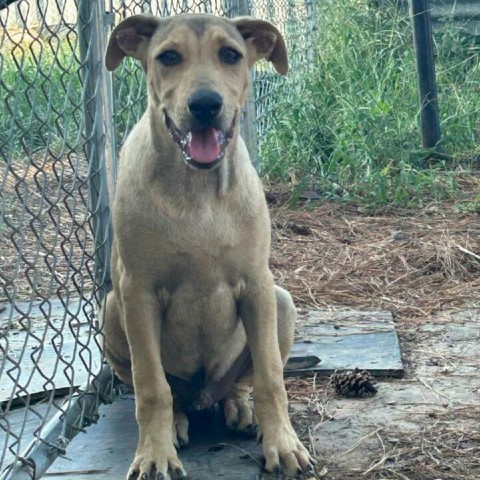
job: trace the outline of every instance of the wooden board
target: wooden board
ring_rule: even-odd
[[[35,391],[43,395],[54,386],[38,373],[49,373],[57,390],[70,385],[70,377],[76,386],[87,380],[88,373],[79,351],[85,355],[90,347],[95,353],[90,355],[90,368],[98,368],[100,364],[100,352],[93,339],[90,324],[86,316],[82,317],[82,305],[71,304],[67,312],[60,303],[52,302],[48,327],[40,304],[29,310],[29,330],[9,328],[1,340],[8,348],[8,354],[0,383],[0,398],[7,401],[16,383],[6,372],[20,362],[19,382],[23,382],[32,397]],[[295,373],[316,372],[320,375],[326,375],[337,369],[365,368],[378,375],[398,375],[403,372],[399,344],[391,314],[387,312],[330,311],[314,311],[300,318],[297,327],[296,342],[292,350],[290,366]],[[124,394],[111,405],[101,407],[99,422],[77,436],[69,445],[66,456],[53,464],[45,478],[67,478],[71,480],[110,480],[114,478],[123,478],[134,456],[138,432],[134,411],[134,396]],[[228,432],[218,414],[213,417],[193,417],[191,427],[191,446],[179,454],[191,480],[222,479],[253,480],[258,478],[260,465],[248,455],[257,456],[261,452],[255,441],[237,437]],[[21,451],[27,446],[44,415],[51,416],[57,409],[46,410],[47,405],[34,406],[36,414],[24,408],[10,411],[6,416],[11,431],[22,437]],[[58,334],[61,330],[61,356],[67,359],[74,372],[68,376],[55,366],[58,361]],[[40,342],[42,347],[40,356],[21,355],[22,350],[28,352],[30,347],[37,348]],[[6,434],[0,430],[0,445],[11,445],[14,437],[5,438]],[[4,311],[0,317],[0,329],[8,319]],[[14,457],[6,455],[2,467],[6,466]],[[322,360],[314,367],[311,361],[316,356]],[[15,325],[15,319],[8,324]],[[17,389],[15,395],[22,395]]]
[[[123,395],[115,400],[113,404],[100,407],[100,420],[87,429],[85,433],[79,433],[68,446],[66,456],[57,460],[42,478],[52,479],[57,478],[72,480],[102,480],[123,479],[134,457],[138,435],[138,429],[135,417],[135,401],[133,395]],[[188,479],[197,480],[222,479],[257,480],[260,465],[256,463],[261,451],[255,440],[240,437],[231,433],[226,429],[221,412],[217,408],[215,412],[207,414],[195,414],[190,417],[190,447],[180,451],[180,457],[189,475]],[[13,446],[15,451],[20,455],[34,438],[34,432],[41,426],[41,417],[48,421],[58,410],[42,403],[29,409],[19,408],[8,412],[8,424],[12,434],[7,437],[6,433],[0,428],[0,446],[6,445]],[[2,463],[2,470],[14,461],[15,457],[8,449]],[[15,446],[15,436],[21,436],[21,443]]]
[[[8,352],[2,370],[0,381],[0,403],[13,398],[14,402],[28,394],[34,399],[45,396],[54,389],[57,395],[66,393],[71,386],[83,385],[93,373],[98,372],[101,364],[101,353],[98,345],[99,337],[86,313],[89,309],[76,298],[65,307],[59,300],[17,304],[13,316],[9,307],[0,314],[0,328],[2,332],[0,339],[1,352]],[[291,353],[292,365],[288,374],[297,374],[312,370],[321,375],[329,375],[332,371],[357,367],[367,369],[377,376],[401,375],[403,371],[399,344],[391,314],[387,312],[313,311],[298,320],[296,342]],[[293,364],[306,356],[316,356],[322,360],[318,365],[299,368]]]
[[[134,411],[134,397],[129,394],[118,399],[111,405],[101,407],[98,424],[89,427],[86,434],[81,433],[69,445],[66,458],[58,459],[43,478],[47,479],[64,478],[71,480],[101,480],[124,479],[134,456],[138,434]],[[190,446],[180,451],[179,456],[188,474],[189,480],[211,480],[216,479],[257,480],[260,469],[256,461],[247,455],[252,455],[255,459],[260,453],[260,448],[253,439],[247,439],[234,435],[227,431],[221,413],[217,410],[214,414],[196,414],[190,418]]]
[[[289,356],[293,360],[313,356],[319,357],[320,361],[316,366],[304,369],[300,368],[292,368],[286,373],[291,374],[299,374],[313,371],[321,375],[329,375],[336,370],[346,370],[356,368],[365,369],[377,376],[401,376],[404,372],[399,342],[392,316],[390,312],[381,312],[349,311],[313,311],[299,320],[297,330],[296,341]]]
[[[1,365],[0,392],[0,403],[13,399],[14,403],[28,394],[33,399],[40,398],[55,389],[56,394],[68,393],[69,387],[83,385],[101,366],[101,353],[98,343],[101,337],[92,326],[92,322],[88,312],[89,306],[82,304],[77,297],[66,305],[59,300],[18,303],[13,310],[9,305],[0,314],[0,361]]]
[[[5,418],[1,418],[0,439],[0,456],[5,455],[0,460],[0,471],[2,471],[15,460],[15,455],[21,455],[35,437],[33,432],[38,432],[58,411],[61,405],[61,401],[59,400],[52,404],[42,403],[26,408],[18,408],[10,411],[6,414]],[[8,435],[5,429],[8,429]]]

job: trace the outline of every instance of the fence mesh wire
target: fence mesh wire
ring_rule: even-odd
[[[66,412],[72,400],[86,394],[80,386],[95,380],[102,365],[101,333],[97,319],[97,304],[109,287],[108,259],[110,243],[109,196],[115,176],[116,150],[144,110],[146,86],[143,73],[136,63],[127,60],[113,76],[113,87],[102,65],[106,35],[111,25],[132,14],[147,12],[162,16],[188,12],[205,12],[228,16],[250,13],[276,23],[287,38],[295,66],[307,64],[312,2],[260,0],[251,2],[223,1],[174,1],[120,0],[101,2],[86,0],[0,0],[0,134],[0,472],[19,460],[30,464],[31,477],[35,478],[34,465],[22,455],[32,439],[37,443],[46,443],[45,425],[54,414]],[[281,80],[264,64],[255,72],[256,127],[261,131],[267,127],[269,113],[274,106],[276,88]],[[68,443],[69,431],[93,420],[85,417],[78,425],[64,424],[56,441],[48,447],[62,453]],[[91,411],[80,404],[84,417]]]

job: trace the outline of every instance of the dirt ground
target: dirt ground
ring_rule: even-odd
[[[342,398],[335,395],[328,379],[310,378],[287,380],[294,424],[319,461],[314,478],[329,479],[480,480],[480,212],[466,211],[462,202],[438,204],[411,211],[386,211],[370,215],[353,208],[324,202],[306,202],[295,209],[289,208],[286,196],[277,190],[268,193],[274,228],[272,265],[277,281],[292,292],[300,312],[315,308],[329,309],[362,308],[392,311],[400,338],[407,375],[402,379],[383,379],[378,382],[376,396],[363,399]]]

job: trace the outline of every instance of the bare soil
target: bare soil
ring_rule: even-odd
[[[328,380],[315,377],[287,380],[294,425],[319,462],[313,478],[347,480],[368,479],[437,480],[478,480],[480,475],[480,216],[478,212],[466,211],[464,202],[446,202],[408,211],[394,210],[369,214],[351,206],[321,202],[306,202],[294,209],[289,207],[287,195],[276,189],[267,195],[272,202],[273,242],[272,266],[277,282],[292,292],[300,313],[313,308],[392,310],[400,338],[407,375],[402,379],[381,379],[376,397],[361,399],[343,398],[336,396]],[[475,180],[471,186],[479,188]]]

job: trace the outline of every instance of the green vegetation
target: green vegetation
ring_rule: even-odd
[[[18,45],[11,48],[5,48],[1,51],[0,68],[2,105],[0,111],[0,146],[4,155],[11,154],[13,158],[22,158],[47,148],[53,150],[66,147],[73,148],[80,143],[82,119],[81,87],[78,60],[74,55],[75,46],[70,43],[71,38],[66,38],[61,41],[56,40],[46,43],[35,41],[28,45]]]
[[[80,67],[78,40],[76,34],[71,32],[68,36],[61,39],[53,38],[49,41],[36,41],[15,45],[5,45],[0,52],[0,95],[3,100],[0,104],[0,150],[4,158],[19,159],[32,157],[35,153],[48,151],[55,154],[72,150],[82,151],[86,140],[84,132],[84,101],[93,97],[92,93],[83,91],[81,77],[89,72]],[[116,73],[116,94],[115,98],[116,118],[116,134],[120,145],[124,136],[132,127],[143,111],[146,92],[145,80],[141,68],[130,59]]]
[[[461,190],[456,180],[463,168],[468,169],[468,165],[460,165],[460,159],[470,157],[480,144],[480,45],[456,26],[445,24],[435,32],[438,90],[441,115],[442,139],[440,149],[456,160],[439,162],[430,167],[424,158],[429,154],[421,149],[415,66],[410,19],[407,14],[382,1],[382,9],[372,7],[368,0],[329,2],[317,7],[320,16],[316,35],[313,66],[307,71],[302,68],[292,69],[287,79],[281,82],[270,129],[261,140],[262,173],[273,181],[290,181],[300,189],[315,187],[326,196],[375,205],[391,203],[406,206],[457,195]]]
[[[287,182],[301,190],[315,188],[327,197],[375,206],[389,204],[408,206],[431,200],[462,196],[459,173],[468,171],[469,164],[461,160],[480,154],[480,45],[456,26],[445,24],[435,31],[438,85],[442,135],[440,150],[454,159],[429,163],[424,160],[428,153],[421,149],[414,54],[410,19],[406,13],[383,1],[381,7],[374,7],[371,0],[351,0],[346,2],[336,1],[315,3],[318,16],[314,33],[314,48],[306,53],[305,41],[291,42],[290,53],[294,66],[286,79],[271,75],[269,71],[259,68],[260,92],[268,103],[268,127],[260,137],[261,172],[267,180]],[[12,49],[4,44],[0,59],[0,92],[4,101],[0,110],[0,150],[4,158],[16,159],[27,158],[46,149],[52,152],[82,151],[84,143],[83,101],[86,94],[82,91],[77,38],[73,31],[65,38],[16,46]],[[144,108],[145,82],[139,66],[128,60],[115,74],[116,132],[119,145]],[[287,35],[295,36],[299,18],[287,25]],[[479,202],[465,199],[464,209],[477,209]],[[295,64],[295,58],[306,58],[309,53],[314,62]]]

